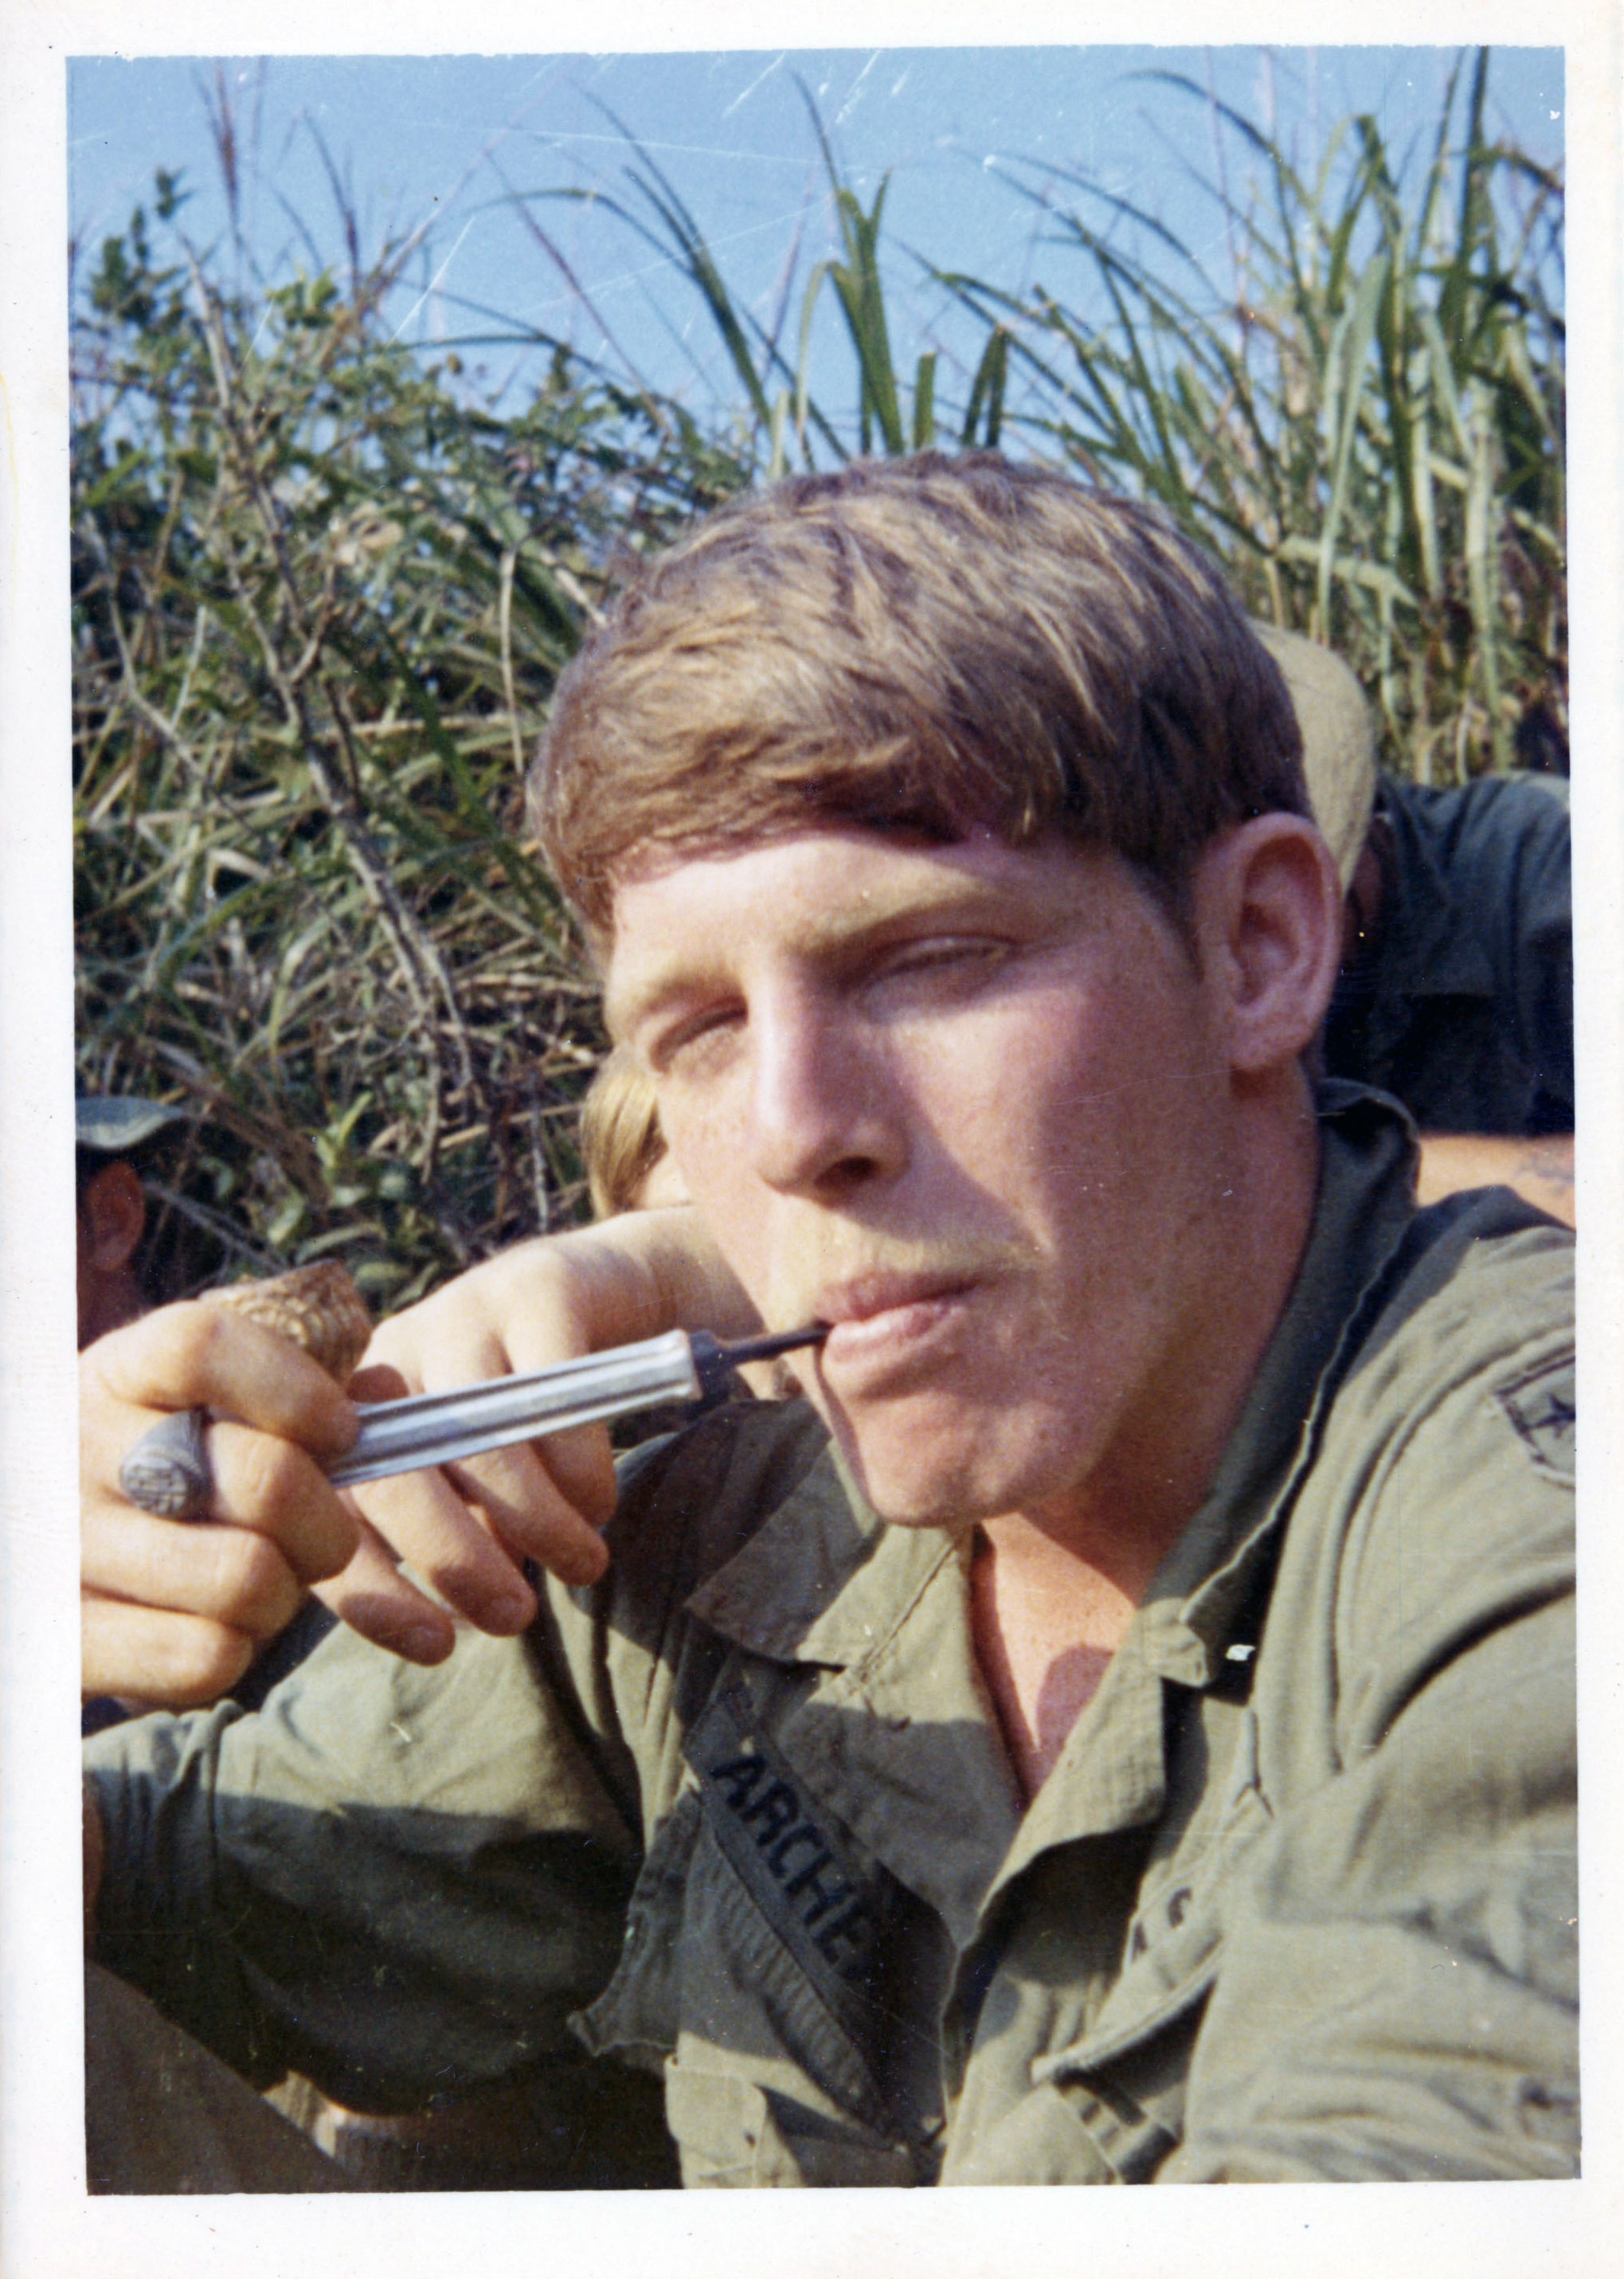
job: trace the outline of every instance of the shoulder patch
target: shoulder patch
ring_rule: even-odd
[[[1575,1394],[1574,1355],[1569,1352],[1496,1388],[1496,1398],[1534,1464],[1571,1481],[1574,1473]]]

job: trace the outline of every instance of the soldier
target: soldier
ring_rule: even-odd
[[[1345,892],[1343,956],[1321,1046],[1325,1072],[1387,1090],[1407,1107],[1421,1133],[1418,1189],[1422,1202],[1470,1188],[1503,1183],[1570,1225],[1574,1223],[1573,957],[1570,843],[1566,779],[1553,774],[1483,777],[1451,788],[1409,783],[1378,770],[1371,712],[1351,671],[1329,651],[1296,635],[1259,628],[1285,674],[1302,729],[1310,803],[1333,851]]]
[[[165,1143],[188,1119],[184,1111],[134,1096],[79,1096],[75,1103],[78,1343],[80,1347],[137,1317],[152,1301],[141,1272],[141,1253],[148,1231],[148,1201],[142,1176],[151,1171]]]
[[[336,1599],[403,1661],[341,1630],[253,1715],[145,1720],[90,1745],[89,1863],[99,1954],[251,2079],[294,2064],[350,2104],[405,2107],[585,2048],[655,2072],[686,2182],[698,2185],[1561,2176],[1576,2162],[1571,1613],[1572,1326],[1567,1235],[1502,1191],[1415,1209],[1413,1128],[1381,1095],[1312,1080],[1313,1054],[1342,948],[1342,882],[1307,810],[1296,720],[1279,673],[1208,564],[1149,510],[986,456],[924,457],[796,480],[721,512],[642,572],[562,683],[534,787],[539,826],[601,962],[609,1027],[648,1074],[691,1212],[759,1319],[828,1324],[798,1401],[735,1405],[628,1460],[610,1524],[601,1448],[520,1450],[363,1491],[364,1539]],[[163,1408],[211,1401],[218,1508],[253,1529],[339,1508],[315,1459],[345,1444],[346,1404],[301,1357],[182,1316],[105,1346],[97,1428],[110,1450]],[[401,1382],[489,1374],[682,1318],[686,1244],[654,1212],[483,1270],[376,1340]]]

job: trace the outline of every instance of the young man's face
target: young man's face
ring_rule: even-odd
[[[607,993],[611,1021],[654,1072],[663,1127],[692,1197],[770,1327],[827,1320],[832,1333],[802,1375],[880,1514],[893,1522],[958,1525],[1018,1510],[1063,1516],[1069,1500],[1153,1473],[1222,1330],[1225,1194],[1233,1188],[1235,1134],[1208,985],[1161,909],[1121,860],[1054,841],[1019,851],[986,838],[946,848],[845,826],[775,838],[705,859],[648,858],[620,883]]]

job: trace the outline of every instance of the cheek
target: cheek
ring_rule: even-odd
[[[960,1168],[1046,1228],[1050,1240],[1067,1247],[1143,1240],[1179,1205],[1173,1192],[1207,1148],[1201,1132],[1209,1056],[1198,1026],[1177,1018],[1153,995],[1078,1024],[1076,1003],[1045,1013],[1000,1038],[996,1055],[971,1037],[967,1052],[934,1070],[931,1123]]]
[[[669,1174],[697,1209],[736,1270],[743,1271],[742,1246],[764,1213],[767,1192],[751,1172],[743,1118],[719,1107],[699,1111],[678,1100],[661,1100],[661,1124],[667,1138]]]
[[[1122,1090],[1107,1038],[1078,1030],[1076,1001],[1050,1007],[1039,999],[1022,1021],[966,1022],[951,1039],[932,1039],[915,1063],[922,1128],[960,1168],[994,1189],[1027,1185],[1059,1167],[1069,1170],[1099,1143]]]

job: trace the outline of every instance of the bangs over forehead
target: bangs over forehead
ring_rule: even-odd
[[[984,453],[854,464],[829,475],[796,478],[721,510],[639,572],[561,679],[530,786],[536,828],[556,875],[601,951],[609,943],[616,871],[643,852],[711,848],[837,820],[953,841],[982,828],[1016,846],[1053,831],[1116,851],[1176,905],[1197,853],[1218,829],[1272,808],[1306,813],[1297,724],[1281,676],[1211,564],[1152,510]]]

